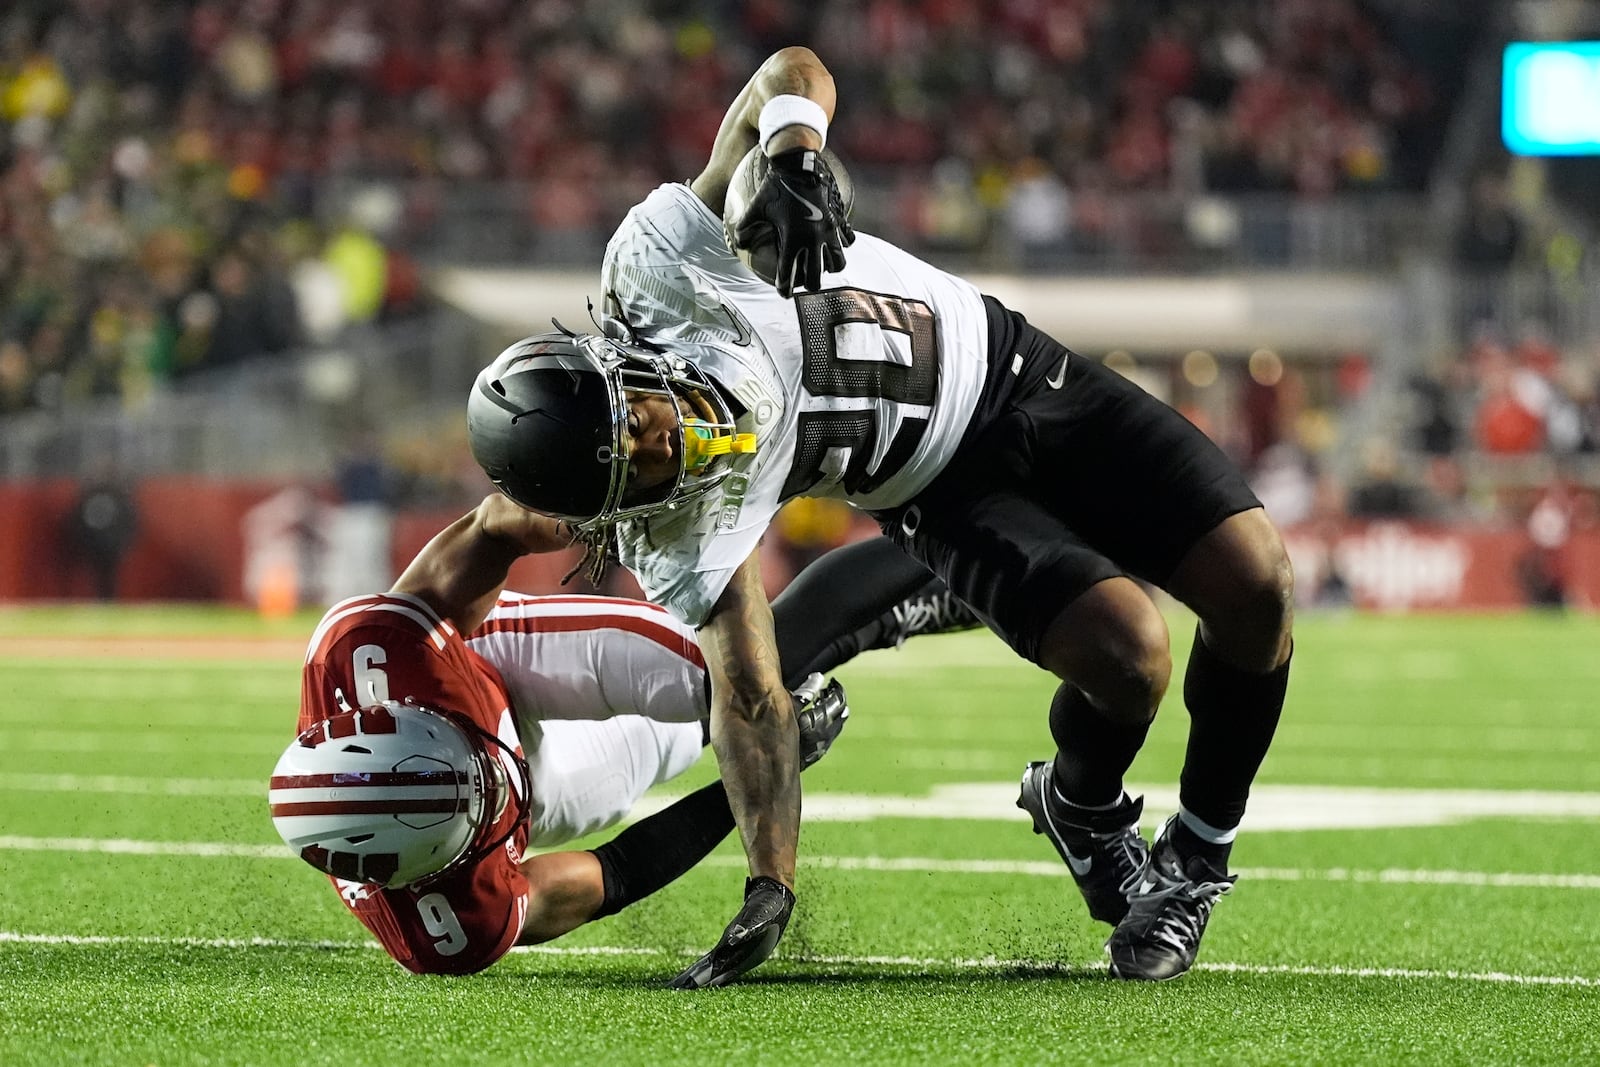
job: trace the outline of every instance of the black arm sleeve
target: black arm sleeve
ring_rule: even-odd
[[[802,571],[773,603],[776,634],[786,685],[793,690],[812,672],[826,673],[866,648],[879,647],[894,608],[911,595],[945,588],[929,571],[886,539],[880,536],[832,550]],[[732,831],[734,824],[723,785],[718,781],[684,797],[593,850],[602,868],[605,899],[592,920],[608,916],[664,887],[698,863]]]
[[[873,537],[832,550],[805,568],[773,601],[774,626],[786,686],[793,688],[812,672],[827,673],[865,648],[875,647],[876,629],[882,617],[907,598],[932,583],[942,591],[943,585],[923,566],[884,537]]]
[[[601,865],[604,888],[604,902],[591,919],[606,917],[660,889],[693,867],[734,829],[734,822],[724,788],[720,780],[681,798],[668,807],[626,829],[615,838],[592,850]]]

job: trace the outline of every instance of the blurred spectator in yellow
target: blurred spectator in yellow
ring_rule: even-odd
[[[336,232],[329,240],[322,257],[339,281],[341,287],[343,310],[347,321],[357,323],[368,322],[376,317],[382,305],[386,278],[386,254],[381,244],[364,231],[348,226]]]
[[[792,576],[828,551],[844,543],[853,525],[854,513],[849,505],[837,500],[798,498],[789,502],[778,512],[773,525],[780,535],[780,542]]]
[[[66,115],[72,101],[72,92],[62,71],[53,58],[47,53],[34,53],[23,62],[19,70],[6,81],[0,91],[0,116],[13,124],[31,118],[54,120]]]

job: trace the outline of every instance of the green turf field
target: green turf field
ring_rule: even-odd
[[[1048,754],[1047,681],[983,634],[935,637],[845,667],[854,716],[834,752],[807,777],[799,910],[778,955],[740,986],[695,994],[666,991],[662,982],[712,942],[738,903],[740,857],[733,843],[659,896],[541,950],[516,952],[476,979],[412,978],[375,950],[321,877],[283,850],[267,817],[264,781],[293,728],[301,646],[316,618],[263,624],[242,613],[155,610],[0,611],[0,1064],[849,1063],[1598,1064],[1600,1052],[1600,619],[1524,617],[1425,619],[1304,618],[1287,711],[1234,859],[1240,884],[1218,907],[1195,973],[1159,987],[1118,984],[1102,976],[1105,928],[1090,922],[1052,851],[1012,806],[1022,763]],[[1134,770],[1153,824],[1169,812],[1187,721],[1174,695]],[[715,774],[709,755],[680,785],[685,790]],[[1190,624],[1173,617],[1180,659]]]

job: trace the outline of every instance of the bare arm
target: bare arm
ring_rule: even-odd
[[[498,494],[486,497],[476,508],[448,526],[426,544],[395,583],[391,591],[420,597],[465,635],[480,626],[501,591],[513,562],[523,555],[566,548],[572,541],[564,525],[555,519],[529,511]]]
[[[589,921],[601,907],[605,898],[605,885],[600,863],[593,851],[564,851],[534,855],[523,861],[521,868],[530,885],[528,907],[518,944],[526,945],[542,943],[561,936]]]
[[[836,105],[836,92],[833,79],[818,57],[808,48],[796,46],[780,50],[767,59],[737,96],[721,123],[707,166],[691,184],[692,191],[718,216],[722,214],[726,192],[737,165],[756,143],[759,117],[763,106],[776,95],[787,94],[806,96],[819,104],[832,123]],[[821,143],[815,132],[804,126],[788,126],[772,139],[770,151],[801,147],[820,149]]]
[[[738,569],[698,634],[712,680],[711,732],[721,777],[748,858],[751,877],[767,876],[793,888],[800,815],[798,740],[792,699],[783,683],[770,609],[760,577],[758,549]]]

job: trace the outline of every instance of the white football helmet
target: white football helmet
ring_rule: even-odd
[[[341,879],[390,887],[414,885],[478,859],[500,846],[526,816],[530,786],[526,764],[504,743],[463,716],[416,705],[388,702],[336,714],[306,729],[290,744],[273,770],[269,797],[274,825],[288,846],[314,867]],[[506,832],[486,840],[509,802],[518,812]]]

